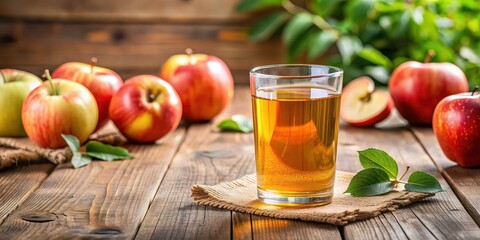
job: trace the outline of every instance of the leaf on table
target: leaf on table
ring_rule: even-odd
[[[249,34],[251,39],[257,41],[262,41],[267,39],[273,35],[290,17],[290,14],[283,12],[276,12],[258,21],[251,29]]]
[[[396,178],[398,174],[398,166],[395,160],[385,152],[385,151],[373,148],[369,148],[369,149],[358,151],[361,164],[364,168],[377,168],[382,170],[391,178]]]
[[[69,147],[73,153],[78,152],[79,152],[80,148],[80,143],[78,138],[72,135],[61,134],[62,137],[66,142]]]
[[[238,132],[249,133],[253,131],[253,124],[252,120],[249,119],[242,115],[235,115],[230,118],[222,121],[216,126],[222,131],[227,131]]]
[[[393,190],[394,186],[386,172],[381,169],[377,168],[369,168],[361,171],[356,174],[352,179],[345,193],[349,193],[353,196],[372,196],[384,194],[389,192]]]
[[[92,157],[102,160],[110,161],[114,160],[129,159],[135,157],[131,155],[130,155],[127,149],[121,147],[117,147],[101,143],[102,142],[94,141],[89,141],[86,146],[86,154]]]
[[[74,168],[79,168],[84,166],[90,164],[92,160],[91,157],[88,156],[80,153],[78,152],[74,152],[71,162]]]
[[[421,171],[417,171],[413,173],[412,173],[409,178],[408,180],[408,184],[405,185],[405,189],[412,192],[424,192],[433,193],[440,192],[444,191],[444,190],[438,180],[433,176],[427,173]]]

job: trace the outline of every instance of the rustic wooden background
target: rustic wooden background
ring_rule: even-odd
[[[18,68],[40,75],[45,68],[53,69],[64,62],[73,61],[88,62],[93,55],[99,59],[98,65],[110,68],[118,72],[124,79],[139,74],[158,74],[160,67],[169,56],[183,52],[186,47],[193,48],[195,52],[215,55],[224,60],[232,71],[236,83],[248,83],[248,70],[257,65],[280,63],[284,61],[284,49],[279,39],[258,43],[248,40],[248,29],[257,14],[236,14],[234,7],[240,0],[101,0],[44,0],[40,1],[22,0],[0,0],[0,68]]]

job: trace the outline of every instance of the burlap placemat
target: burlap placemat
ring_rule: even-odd
[[[19,165],[23,163],[32,163],[36,162],[49,161],[55,164],[60,164],[71,158],[72,153],[68,148],[54,149],[43,148],[39,147],[27,138],[12,138],[0,137],[0,170],[6,168]],[[107,126],[98,133],[91,136],[89,140],[94,140],[113,145],[119,145],[125,143],[125,139],[111,126]]]
[[[225,182],[214,186],[200,185],[194,185],[191,190],[195,202],[201,204],[235,211],[284,219],[295,219],[328,223],[338,225],[344,225],[355,221],[362,220],[374,217],[384,212],[390,212],[394,211],[398,208],[434,195],[431,193],[421,193],[409,192],[403,189],[398,189],[382,196],[364,197],[353,197],[348,194],[343,194],[354,174],[346,172],[337,171],[336,176],[333,202],[327,205],[314,207],[283,207],[266,204],[257,198],[256,179],[256,175],[247,175],[231,182]]]

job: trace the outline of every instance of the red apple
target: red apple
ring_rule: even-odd
[[[475,167],[480,166],[480,156],[479,152],[480,142],[480,93],[473,94],[475,92],[457,94],[444,98],[437,106],[434,112],[433,119],[433,129],[436,137],[445,155],[451,160],[458,163],[461,167]]]
[[[460,68],[453,64],[449,63],[423,63],[410,61],[402,64],[395,69],[389,81],[389,90],[392,98],[400,114],[412,124],[431,124],[433,113],[437,104],[445,97],[454,94],[468,91],[468,82],[465,75]]]
[[[68,134],[76,136],[81,143],[85,142],[95,129],[98,119],[98,109],[94,97],[87,88],[78,83],[62,79],[56,79],[52,80],[47,69],[45,74],[49,80],[45,82],[31,92],[25,100],[22,110],[22,118],[26,133],[31,140],[41,147],[58,148],[68,146],[60,134]]]
[[[341,118],[346,122],[354,126],[366,127],[375,125],[388,117],[392,110],[394,105],[390,95],[386,92],[378,90],[375,90],[375,85],[372,79],[368,77],[361,77],[352,81],[343,89],[340,113]]]
[[[110,101],[113,96],[123,84],[121,77],[115,72],[106,68],[95,66],[97,61],[96,58],[92,58],[90,64],[88,64],[77,62],[69,62],[61,65],[53,72],[52,77],[55,78],[61,78],[71,80],[80,83],[89,89],[91,93],[95,96],[99,112],[99,119],[95,131],[97,131],[107,123],[109,119],[109,114],[108,116]]]
[[[160,76],[172,85],[179,95],[182,102],[183,112],[183,118],[192,121],[203,121],[210,120],[219,114],[230,103],[233,96],[234,82],[230,71],[226,64],[220,59],[216,57],[203,54],[191,54],[191,49],[187,49],[187,54],[171,56],[163,65]]]
[[[31,91],[42,83],[41,79],[33,74],[19,70],[13,69],[0,69],[0,137],[21,137],[26,136],[21,117],[22,107],[24,100]]]
[[[178,125],[181,119],[182,113],[182,107],[180,98],[172,86],[163,80],[153,75],[140,75],[127,80],[125,83],[113,97],[110,107],[110,116],[112,120],[121,133],[130,140],[136,142],[148,143],[156,141],[175,129]]]

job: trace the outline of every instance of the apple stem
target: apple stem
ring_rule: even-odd
[[[471,96],[474,96],[475,92],[480,88],[477,86],[476,85],[472,92]]]
[[[186,50],[185,48],[185,52],[187,56],[188,60],[188,64],[190,65],[192,64],[191,59],[191,55],[193,54],[193,50],[191,48],[187,48]]]
[[[57,91],[53,83],[53,81],[48,69],[45,69],[45,77],[46,77],[50,84],[53,95],[58,95]]]
[[[408,171],[409,171],[410,167],[408,164],[405,171],[399,179],[398,181],[399,181],[405,176]]]
[[[391,180],[391,181],[395,186],[396,187],[397,187],[399,183],[406,184],[408,184],[408,182],[399,180]]]
[[[150,90],[148,90],[147,95],[147,102],[149,102],[150,103],[155,101],[155,99],[160,95],[153,92]]]
[[[436,54],[436,52],[434,50],[430,49],[427,54],[424,60],[424,63],[429,63],[431,60]]]
[[[97,63],[97,59],[96,57],[92,57],[90,60],[90,70],[92,74],[94,71],[94,67],[95,67]]]
[[[4,84],[6,81],[5,82],[5,77],[2,70],[0,70],[0,84]]]

